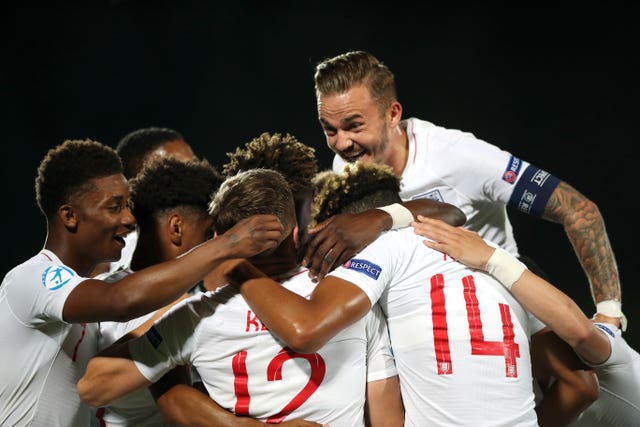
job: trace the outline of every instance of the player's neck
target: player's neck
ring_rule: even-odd
[[[401,176],[407,164],[409,151],[408,136],[404,126],[397,126],[393,131],[390,137],[390,142],[388,148],[390,152],[388,157],[389,161],[387,164],[392,167],[395,175],[399,177]]]
[[[88,257],[86,251],[76,250],[75,246],[67,239],[58,239],[55,233],[49,233],[44,245],[44,249],[48,250],[56,255],[64,265],[74,270],[79,275],[83,277],[89,277],[93,270],[100,261]]]

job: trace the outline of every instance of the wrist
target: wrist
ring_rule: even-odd
[[[393,230],[409,226],[414,219],[413,215],[410,210],[405,207],[399,203],[395,203],[389,205],[377,208],[377,209],[385,212],[391,217],[392,222],[390,230]]]
[[[510,290],[512,286],[522,275],[526,267],[525,265],[503,249],[501,248],[496,248],[494,252],[487,262],[485,270],[496,278],[505,287]]]
[[[625,331],[627,326],[627,321],[626,317],[621,310],[621,302],[613,300],[605,300],[607,301],[602,301],[596,304],[596,313],[605,316],[618,319],[619,320],[622,331]]]

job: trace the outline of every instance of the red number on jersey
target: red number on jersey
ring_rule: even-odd
[[[308,354],[297,353],[287,348],[283,348],[270,362],[267,368],[267,377],[268,381],[275,381],[282,380],[282,368],[285,362],[297,358],[301,358],[305,359],[309,362],[311,369],[311,375],[305,387],[298,393],[275,415],[269,418],[266,422],[272,424],[281,423],[285,417],[303,404],[317,389],[324,379],[326,368],[323,358],[318,353]],[[249,416],[250,395],[248,388],[248,377],[246,365],[246,361],[247,351],[241,351],[234,356],[233,361],[234,387],[237,400],[234,412],[238,415]]]
[[[502,321],[503,341],[485,341],[483,333],[479,305],[476,295],[476,289],[473,276],[467,276],[462,279],[467,312],[467,317],[471,341],[471,355],[484,355],[503,356],[505,360],[505,369],[506,377],[518,377],[516,359],[520,356],[518,344],[514,342],[515,336],[509,306],[505,304],[498,304]],[[444,279],[441,273],[431,277],[431,297],[433,332],[438,372],[439,375],[448,375],[454,373],[450,353],[444,289]]]

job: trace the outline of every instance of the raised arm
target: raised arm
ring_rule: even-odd
[[[521,302],[523,306],[564,340],[586,361],[593,364],[601,363],[608,359],[611,351],[610,343],[603,333],[596,328],[572,299],[548,282],[526,269],[520,262],[503,250],[489,245],[476,233],[460,227],[453,227],[441,221],[423,217],[419,217],[417,222],[412,223],[416,233],[428,238],[424,243],[428,247],[438,250],[471,267],[491,272]]]
[[[310,237],[305,255],[302,263],[309,268],[309,276],[321,279],[330,271],[347,261],[376,239],[382,232],[393,228],[399,228],[398,221],[403,222],[402,218],[396,220],[388,213],[379,209],[372,209],[355,214],[344,214],[336,215],[309,230]],[[401,203],[408,211],[409,216],[414,216],[406,221],[406,226],[410,225],[409,221],[419,215],[440,219],[455,226],[462,226],[466,221],[466,217],[462,211],[453,205],[426,198]]]
[[[104,320],[126,321],[158,309],[172,302],[186,292],[222,261],[229,258],[246,257],[251,256],[278,245],[283,237],[282,225],[274,215],[255,215],[240,222],[225,233],[194,248],[182,256],[144,269],[129,275],[114,283],[108,283],[94,279],[85,280],[72,291],[65,303],[63,314],[65,321],[72,323],[106,321]]]

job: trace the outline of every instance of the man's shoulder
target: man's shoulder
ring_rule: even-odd
[[[44,281],[48,274],[54,274],[58,277],[65,276],[76,276],[75,271],[61,262],[52,252],[43,249],[42,251],[20,264],[16,266],[5,275],[5,280],[28,279],[41,277]]]
[[[383,232],[369,245],[365,249],[372,253],[378,253],[382,254],[390,252],[394,254],[405,254],[413,252],[418,248],[427,248],[422,243],[423,237],[415,234],[413,227],[408,226],[406,227],[394,230],[388,230]]]
[[[402,125],[409,134],[420,135],[428,135],[432,139],[438,141],[452,141],[468,138],[477,139],[473,133],[468,131],[463,130],[452,127],[448,127],[435,124],[432,122],[413,117],[403,120]]]

